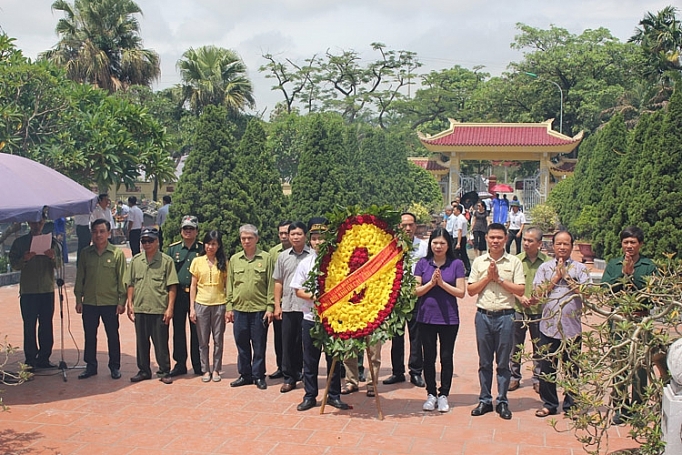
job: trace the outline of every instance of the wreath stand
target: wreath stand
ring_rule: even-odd
[[[384,417],[379,396],[377,384],[379,379],[375,375],[374,369],[371,361],[369,345],[369,338],[367,338],[367,346],[366,351],[371,377],[372,384],[379,420],[384,420]],[[334,357],[332,363],[327,379],[324,394],[322,400],[320,411],[320,415],[324,414],[326,404],[331,381],[339,358]]]

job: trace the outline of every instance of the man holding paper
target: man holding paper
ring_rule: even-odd
[[[56,368],[49,360],[54,342],[53,328],[55,272],[60,256],[57,243],[50,234],[42,235],[42,230],[46,220],[42,219],[38,222],[29,222],[30,233],[16,239],[13,243],[9,254],[11,266],[16,270],[21,271],[20,282],[20,305],[23,322],[25,362],[30,369],[41,368]]]

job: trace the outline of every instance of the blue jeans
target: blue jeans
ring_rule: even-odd
[[[263,324],[263,319],[266,311],[252,312],[243,312],[234,310],[234,324],[233,331],[238,353],[238,371],[241,376],[247,379],[264,379],[265,375],[265,355],[267,335],[267,329]]]
[[[492,397],[493,361],[496,361],[497,366],[496,370],[498,394],[497,403],[508,403],[507,396],[511,375],[509,364],[513,343],[514,314],[512,310],[506,314],[493,316],[477,311],[475,317],[475,327],[478,353],[479,357],[479,367],[478,372],[481,391],[479,397],[480,402],[486,404],[492,404]]]
[[[304,399],[315,399],[318,394],[318,383],[319,363],[321,355],[321,350],[313,344],[312,338],[309,331],[314,327],[314,322],[303,319],[301,325],[303,348],[303,354],[304,388],[305,392]],[[341,362],[337,362],[333,374],[328,393],[328,399],[340,399],[341,381]],[[328,374],[334,359],[326,354],[327,370]]]

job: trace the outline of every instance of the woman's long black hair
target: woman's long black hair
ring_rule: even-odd
[[[449,232],[445,228],[439,227],[432,231],[428,243],[428,250],[426,255],[426,259],[432,259],[434,255],[431,247],[431,243],[434,239],[438,237],[442,237],[446,240],[448,247],[446,253],[446,258],[451,260],[455,260],[456,258],[453,247],[453,239]]]
[[[203,239],[204,245],[214,240],[218,243],[219,247],[216,253],[217,267],[221,272],[227,272],[227,259],[224,250],[222,238],[222,234],[217,230],[213,230],[206,233]],[[205,255],[205,249],[200,255]]]

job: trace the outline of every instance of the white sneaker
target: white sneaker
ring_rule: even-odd
[[[437,400],[435,396],[431,394],[429,394],[426,401],[423,405],[423,410],[426,411],[431,411],[435,410],[436,406]]]
[[[441,412],[445,412],[449,411],[450,408],[448,402],[448,397],[443,395],[439,395],[437,399],[438,411]]]

